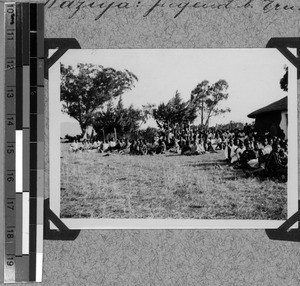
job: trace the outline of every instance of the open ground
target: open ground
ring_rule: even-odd
[[[146,155],[142,156],[132,155],[112,154],[105,156],[101,153],[72,153],[68,151],[69,144],[61,143],[61,218],[115,218],[200,219],[260,219],[273,220],[286,219],[287,207],[287,184],[266,179],[262,180],[258,178],[246,178],[242,170],[234,170],[224,162],[224,155],[222,151],[195,156],[185,156],[174,154]]]

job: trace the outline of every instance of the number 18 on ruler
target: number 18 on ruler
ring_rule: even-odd
[[[5,193],[5,251],[4,282],[41,281],[43,227],[42,223],[43,217],[43,178],[44,170],[43,165],[44,155],[42,151],[37,155],[37,146],[43,151],[43,124],[37,122],[38,117],[42,123],[43,115],[43,11],[43,4],[6,2],[4,6],[5,46],[5,71],[4,75],[5,87]],[[31,96],[31,90],[39,91]],[[40,106],[39,115],[35,106]],[[37,161],[42,163],[37,165]]]

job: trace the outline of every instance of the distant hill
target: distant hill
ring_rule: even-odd
[[[81,129],[78,122],[62,122],[60,128],[60,137],[63,138],[68,134],[68,135],[73,136],[81,134]]]

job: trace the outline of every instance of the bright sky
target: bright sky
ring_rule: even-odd
[[[231,108],[231,112],[211,120],[210,125],[229,122],[230,120],[244,122],[251,122],[247,115],[253,111],[284,97],[288,94],[280,89],[279,81],[285,73],[284,66],[289,63],[276,49],[114,49],[82,50],[69,50],[61,59],[61,64],[75,66],[79,63],[91,63],[122,70],[127,69],[135,74],[139,79],[132,90],[124,93],[123,100],[125,106],[133,105],[140,108],[147,103],[153,103],[157,105],[162,102],[168,102],[178,89],[184,100],[188,100],[192,91],[197,84],[204,80],[214,83],[220,79],[226,80],[229,85],[228,91],[229,97],[221,106]],[[62,115],[61,122],[74,121],[66,115]]]

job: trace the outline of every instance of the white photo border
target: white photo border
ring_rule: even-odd
[[[60,218],[60,122],[58,119],[61,113],[60,94],[60,68],[61,62],[59,59],[49,70],[49,103],[49,188],[50,208],[61,220],[69,229],[274,229],[280,227],[286,220],[251,220],[219,219],[215,220],[209,219],[112,219],[68,218]],[[298,136],[297,99],[297,70],[295,66],[286,59],[289,72],[288,75],[289,88],[288,93],[288,146],[289,150],[288,163],[287,212],[287,220],[298,211]],[[263,49],[251,49],[250,50],[261,50]],[[276,50],[280,53],[277,49],[267,49],[270,50]],[[297,227],[296,223],[292,228]],[[225,49],[228,50],[236,50],[234,49]]]

